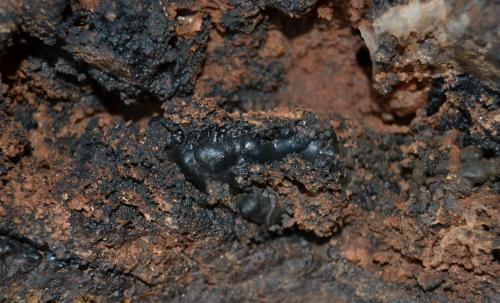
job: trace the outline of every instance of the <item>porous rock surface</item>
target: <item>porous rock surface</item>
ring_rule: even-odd
[[[4,0],[0,4],[0,302],[495,302],[500,295],[500,95],[498,91],[498,2],[477,0],[333,1],[246,1],[232,0],[210,1]]]

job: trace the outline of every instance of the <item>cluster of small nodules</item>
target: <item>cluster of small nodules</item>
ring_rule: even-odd
[[[459,172],[460,176],[464,177],[470,181],[475,185],[480,185],[484,183],[490,179],[490,180],[494,181],[500,177],[500,158],[493,158],[487,159],[483,157],[483,152],[478,148],[474,146],[468,146],[462,150],[460,157],[462,163]]]
[[[214,126],[191,135],[187,138],[179,131],[170,135],[167,141],[171,154],[174,158],[187,178],[200,190],[207,192],[207,186],[210,181],[216,181],[229,184],[231,188],[238,191],[243,189],[235,182],[235,176],[248,169],[249,164],[260,163],[267,163],[281,160],[290,154],[297,154],[311,162],[322,161],[326,163],[335,157],[337,150],[335,133],[330,129],[321,131],[295,132],[289,129],[278,133],[275,138],[265,138],[255,133],[234,132]]]

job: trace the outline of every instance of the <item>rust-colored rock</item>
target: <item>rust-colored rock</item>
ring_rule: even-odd
[[[0,302],[448,302],[494,302],[500,295],[500,95],[498,91],[498,4],[493,1],[460,0],[402,1],[264,1],[134,1],[88,0],[0,1]]]

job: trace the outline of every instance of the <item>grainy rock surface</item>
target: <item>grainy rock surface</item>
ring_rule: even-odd
[[[498,90],[498,3],[494,1],[369,1],[235,0],[209,1],[8,0],[0,2],[0,302],[474,302],[495,302],[500,295],[500,97]]]

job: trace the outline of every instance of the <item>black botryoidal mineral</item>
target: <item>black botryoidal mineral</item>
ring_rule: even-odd
[[[334,159],[336,155],[336,137],[332,130],[321,132],[302,132],[287,128],[278,131],[274,138],[266,138],[250,132],[238,131],[217,126],[211,126],[196,134],[192,134],[188,137],[179,132],[174,132],[167,142],[168,150],[188,179],[201,191],[207,192],[207,183],[214,180],[229,184],[234,191],[244,190],[235,180],[236,176],[247,169],[249,165],[257,163],[269,163],[281,160],[291,154],[297,154],[309,161]]]
[[[313,193],[326,190],[339,182],[341,168],[337,138],[331,126],[320,120],[312,113],[302,113],[294,117],[284,118],[276,116],[257,115],[246,120],[234,119],[222,112],[223,118],[205,117],[206,119],[194,118],[198,113],[172,112],[165,118],[156,119],[150,123],[150,129],[155,133],[156,140],[161,140],[165,153],[178,165],[186,180],[193,184],[198,190],[208,195],[211,203],[221,201],[248,220],[261,225],[271,226],[280,223],[287,199],[279,194],[279,183],[269,181],[277,175],[283,174],[302,191],[312,189]]]

